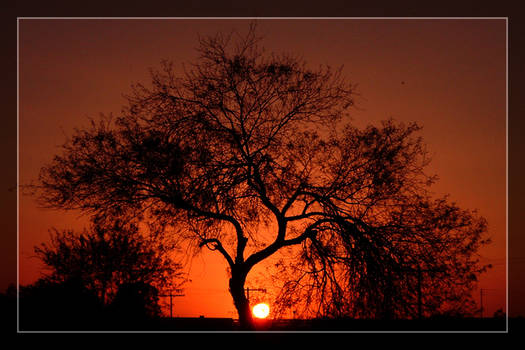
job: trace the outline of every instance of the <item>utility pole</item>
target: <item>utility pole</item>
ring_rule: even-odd
[[[173,294],[170,290],[170,293],[166,295],[158,295],[161,297],[169,297],[170,299],[170,318],[173,318],[172,313],[172,298],[175,297],[179,297],[186,296],[183,294]]]
[[[494,289],[480,288],[480,317],[482,320],[483,316],[483,292],[496,290]]]
[[[404,269],[405,272],[414,273],[416,273],[417,281],[417,299],[418,315],[418,319],[422,320],[422,314],[423,310],[422,303],[422,273],[435,272],[444,272],[443,270],[435,269],[423,269],[418,265],[416,269]]]
[[[483,288],[480,288],[480,318],[483,318]]]
[[[418,319],[421,320],[422,318],[422,293],[421,288],[421,273],[422,271],[419,265],[418,264],[417,271],[417,279],[418,299]]]
[[[258,291],[266,293],[266,289],[258,288],[246,288],[247,297],[248,303],[250,299],[249,295],[250,291]]]

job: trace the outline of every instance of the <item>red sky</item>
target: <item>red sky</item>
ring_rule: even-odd
[[[298,53],[312,65],[327,64],[336,67],[344,64],[344,74],[359,87],[360,98],[352,116],[359,126],[392,117],[400,121],[416,121],[425,128],[421,132],[433,157],[429,172],[439,174],[440,181],[434,188],[437,195],[448,193],[462,207],[478,210],[488,221],[493,244],[481,251],[482,261],[494,264],[494,268],[480,279],[480,288],[490,288],[483,297],[487,316],[506,305],[506,103],[506,21],[501,19],[418,19],[325,19],[258,19],[258,28],[265,37],[263,44],[269,51]],[[24,184],[36,179],[40,168],[50,160],[73,128],[87,125],[87,117],[96,117],[100,112],[118,114],[125,101],[122,95],[130,91],[130,83],[149,81],[148,68],[159,67],[160,60],[168,58],[180,67],[196,58],[197,36],[235,29],[246,31],[249,20],[169,19],[155,20],[19,19],[19,181]],[[186,286],[185,297],[174,298],[174,315],[186,316],[233,317],[234,308],[227,290],[226,264],[212,252],[203,252],[191,265],[190,278],[194,281]],[[42,267],[32,255],[34,246],[47,240],[49,227],[81,229],[87,221],[76,214],[38,209],[33,198],[20,195],[19,212],[19,278],[22,285],[35,282]],[[522,266],[523,259],[510,261],[518,267]],[[248,286],[257,287],[249,275]],[[515,313],[525,314],[524,307]]]

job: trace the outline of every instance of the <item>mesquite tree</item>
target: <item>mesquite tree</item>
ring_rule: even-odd
[[[351,125],[348,112],[354,101],[354,87],[338,71],[326,66],[311,68],[303,59],[290,55],[267,54],[259,45],[260,40],[252,26],[245,37],[218,35],[199,39],[199,59],[179,75],[171,62],[164,61],[161,69],[152,72],[151,85],[135,84],[126,106],[117,118],[104,117],[89,128],[79,130],[63,145],[63,153],[42,169],[39,186],[41,202],[46,206],[63,209],[77,209],[108,217],[136,217],[179,228],[179,236],[198,246],[215,250],[224,257],[230,271],[229,288],[242,325],[250,326],[252,318],[244,287],[248,274],[254,266],[287,246],[302,247],[301,259],[309,274],[323,279],[344,280],[345,289],[334,290],[322,300],[332,300],[336,293],[356,288],[355,303],[377,303],[374,295],[388,285],[394,293],[399,291],[394,272],[406,268],[437,266],[448,271],[463,269],[463,276],[479,272],[479,265],[471,258],[481,242],[486,223],[471,212],[461,210],[444,199],[432,201],[428,189],[433,180],[422,171],[428,162],[422,140],[414,135],[420,128],[415,124],[398,124],[391,120],[362,130]]]

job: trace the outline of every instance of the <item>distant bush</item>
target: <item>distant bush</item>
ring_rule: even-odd
[[[76,279],[71,279],[61,282],[55,282],[45,279],[41,279],[32,285],[20,288],[20,306],[19,310],[20,314],[20,330],[83,330],[97,328],[97,320],[102,319],[103,309],[103,304],[94,292],[86,288],[80,280]]]

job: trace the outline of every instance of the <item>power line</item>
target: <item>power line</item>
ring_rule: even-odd
[[[247,299],[249,303],[249,295],[250,291],[258,291],[266,293],[266,289],[258,288],[245,288],[245,289],[247,293]]]
[[[170,292],[169,294],[165,295],[158,295],[161,297],[169,297],[170,299],[170,318],[174,318],[172,316],[172,298],[175,297],[179,297],[186,296],[183,294],[174,294]]]

